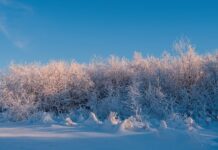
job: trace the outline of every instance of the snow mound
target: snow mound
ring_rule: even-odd
[[[95,113],[91,112],[90,111],[89,117],[85,122],[85,124],[90,125],[99,125],[103,124],[102,121],[99,120]]]
[[[52,115],[49,113],[43,113],[42,118],[43,123],[51,123],[49,124],[56,122],[52,119]]]
[[[129,117],[128,119],[126,119],[121,123],[120,128],[121,131],[132,130],[130,131],[145,130],[149,130],[151,129],[149,123],[147,122],[142,122],[138,120],[134,117],[133,116]]]
[[[118,117],[116,112],[110,112],[109,116],[107,120],[111,125],[117,125],[121,123],[121,122]]]
[[[71,118],[69,117],[68,117],[64,120],[66,121],[66,125],[69,126],[74,126],[78,124],[74,122],[73,122]]]
[[[165,120],[161,120],[160,124],[160,128],[164,129],[168,128],[167,124]]]

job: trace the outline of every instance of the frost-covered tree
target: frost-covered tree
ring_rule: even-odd
[[[44,65],[37,63],[23,65],[13,64],[6,70],[1,72],[0,77],[0,107],[1,113],[5,114],[9,119],[16,120],[23,120],[40,111],[53,113],[57,115],[69,113],[75,110],[86,110],[83,112],[93,112],[102,120],[107,118],[111,112],[116,112],[120,119],[125,119],[131,116],[141,119],[148,117],[160,119],[166,119],[174,113],[196,119],[204,119],[209,118],[213,120],[217,120],[218,112],[218,54],[198,55],[190,44],[181,41],[176,44],[178,55],[172,55],[165,53],[159,58],[151,56],[144,57],[139,53],[135,53],[133,60],[129,60],[112,56],[106,60],[95,59],[90,64],[80,64],[74,61],[70,63],[59,61],[54,61]]]

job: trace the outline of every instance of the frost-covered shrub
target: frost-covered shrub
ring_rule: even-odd
[[[31,81],[31,75],[27,73],[22,71],[22,67],[18,68],[20,70],[15,70],[14,66],[11,66],[11,72],[8,74],[1,76],[0,91],[0,97],[1,110],[3,111],[7,110],[7,113],[8,117],[14,120],[23,120],[21,119],[26,118],[36,109],[37,105],[36,101],[36,95],[33,93],[31,88],[29,88],[28,83],[32,82]]]
[[[173,56],[166,54],[159,58],[153,57],[144,57],[139,53],[135,53],[133,60],[129,60],[112,56],[107,60],[95,60],[88,64],[80,64],[75,62],[69,63],[55,61],[45,65],[39,64],[34,64],[20,65],[14,64],[10,66],[8,70],[0,72],[0,109],[2,113],[7,114],[8,118],[15,120],[20,120],[25,119],[37,112],[50,112],[56,115],[67,113],[80,109],[86,112],[93,112],[103,121],[109,116],[110,112],[116,112],[120,119],[123,120],[133,116],[139,120],[150,118],[155,118],[161,120],[168,120],[173,113],[179,114],[182,117],[190,117],[197,121],[198,119],[205,120],[210,117],[213,120],[217,120],[218,112],[218,54],[208,55],[200,55],[196,54],[193,47],[188,44],[179,43],[175,46],[180,51],[178,55]]]
[[[74,108],[81,107],[79,106],[84,105],[88,101],[92,85],[92,82],[89,77],[84,68],[84,66],[76,63],[67,64],[63,62],[53,62],[49,64],[44,66],[38,64],[22,65],[13,65],[9,68],[8,72],[1,76],[0,89],[0,96],[1,94],[0,102],[2,111],[7,111],[10,117],[18,119],[18,120],[26,118],[36,111],[54,112],[58,114],[59,113],[66,112]]]

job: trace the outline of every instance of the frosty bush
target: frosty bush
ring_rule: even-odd
[[[101,119],[106,119],[111,112],[116,112],[120,119],[125,119],[134,116],[138,119],[149,118],[166,119],[174,113],[189,117],[196,119],[203,119],[210,118],[217,121],[218,111],[218,54],[208,55],[200,55],[196,54],[194,48],[190,45],[183,45],[180,43],[176,45],[179,52],[178,55],[173,56],[166,54],[159,58],[151,57],[142,57],[140,53],[135,53],[133,60],[128,60],[124,58],[112,57],[105,61],[99,60],[95,60],[89,64],[79,64],[75,62],[70,63],[60,62],[52,62],[46,65],[36,64],[20,65],[12,64],[7,71],[2,72],[0,76],[0,103],[1,113],[7,114],[8,118],[15,120],[21,120],[29,117],[37,112],[51,112],[57,115],[70,112],[77,109],[86,109],[86,111],[93,112]]]

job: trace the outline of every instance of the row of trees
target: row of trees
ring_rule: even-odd
[[[218,114],[218,54],[200,56],[196,54],[193,47],[189,45],[183,46],[179,45],[179,53],[175,57],[165,53],[161,58],[149,57],[142,57],[140,53],[135,53],[133,60],[128,60],[124,58],[112,57],[106,61],[99,60],[95,60],[89,64],[81,64],[74,62],[70,63],[60,62],[52,62],[46,65],[37,64],[19,65],[14,64],[6,71],[0,74],[0,104],[1,112],[7,114],[8,118],[17,120],[21,120],[29,117],[36,112],[42,111],[49,112],[54,112],[55,114],[66,113],[76,109],[81,108],[94,112],[102,119],[106,118],[110,112],[117,112],[122,119],[133,115],[140,118],[147,117],[152,117],[162,119],[169,117],[172,113],[176,113],[187,116],[191,116],[197,119],[205,119],[209,117],[216,121]]]

